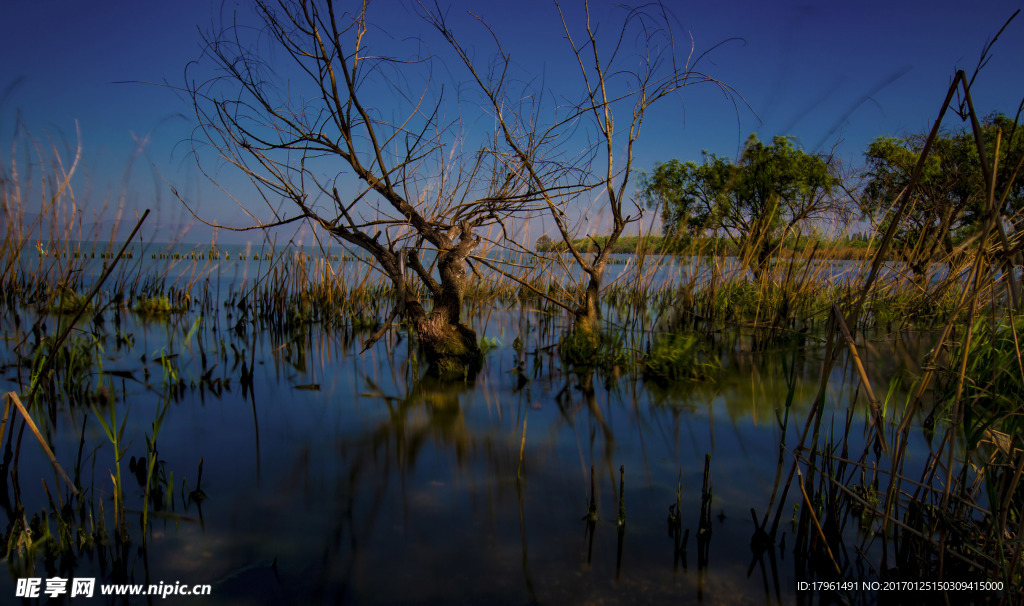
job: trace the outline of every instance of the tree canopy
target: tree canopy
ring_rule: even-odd
[[[895,234],[904,258],[915,273],[923,273],[931,261],[941,254],[953,254],[955,243],[970,236],[979,226],[987,211],[988,194],[974,133],[962,128],[956,132],[945,132],[935,139],[915,189],[913,205]],[[867,179],[862,193],[861,204],[864,214],[887,228],[890,216],[888,212],[908,183],[927,137],[927,133],[915,133],[899,138],[884,136],[873,140],[865,154],[867,164],[863,176]],[[994,114],[982,121],[982,140],[989,158],[995,158],[996,138],[1000,138],[995,194],[997,207],[1004,216],[1009,218],[1018,232],[1024,227],[1021,217],[1024,199],[1024,178],[1017,167],[1024,152],[1024,135],[1014,121],[1002,114]]]
[[[673,161],[656,165],[654,173],[642,175],[640,197],[650,208],[661,208],[664,234],[682,241],[708,231],[721,232],[737,243],[745,258],[754,262],[755,270],[759,269],[790,231],[813,219],[846,221],[848,214],[845,203],[833,195],[840,182],[828,159],[802,151],[794,146],[792,137],[774,137],[770,145],[759,141],[755,134],[748,138],[740,158],[734,161],[705,152],[703,163]]]

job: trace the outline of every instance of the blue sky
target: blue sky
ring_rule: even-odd
[[[733,87],[750,107],[738,110],[712,87],[685,89],[680,103],[668,103],[653,114],[637,151],[637,167],[646,169],[668,159],[700,160],[701,149],[732,157],[752,131],[765,140],[777,135],[793,135],[809,152],[837,146],[844,161],[855,165],[869,141],[879,135],[925,130],[934,119],[956,67],[973,71],[983,46],[1021,4],[1002,0],[966,5],[962,2],[863,2],[668,2],[678,40],[691,36],[698,52],[724,42],[696,67]],[[186,64],[202,54],[200,31],[236,13],[246,19],[244,1],[15,0],[2,3],[0,22],[0,160],[8,165],[18,117],[34,138],[75,141],[76,120],[85,156],[75,189],[80,201],[98,209],[106,199],[132,208],[154,207],[164,224],[186,220],[169,187],[174,186],[212,220],[229,220],[235,212],[217,189],[201,179],[187,141],[195,124],[185,97],[173,88],[184,84]],[[557,82],[567,47],[552,3],[541,0],[506,2],[451,1],[451,14],[460,19],[469,9],[490,24],[522,69],[542,72],[546,81]],[[972,93],[979,112],[1015,112],[1024,92],[1024,16],[1018,16],[999,40]],[[397,37],[432,34],[398,0],[371,2],[371,21]],[[465,43],[483,54],[491,49],[480,28],[457,18]],[[614,2],[594,2],[592,12],[600,22],[610,24]]]

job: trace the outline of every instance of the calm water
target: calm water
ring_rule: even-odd
[[[122,467],[133,547],[129,574],[134,583],[212,584],[211,597],[167,599],[167,603],[224,604],[334,603],[357,604],[522,604],[661,603],[788,604],[796,599],[793,553],[782,545],[759,556],[751,551],[751,507],[762,517],[772,491],[781,441],[793,446],[817,389],[823,354],[815,345],[754,354],[733,348],[723,354],[724,371],[717,382],[661,387],[627,377],[567,375],[558,370],[553,339],[528,332],[521,361],[510,345],[524,325],[540,325],[533,312],[501,309],[472,322],[479,332],[500,342],[477,379],[466,385],[439,385],[421,377],[404,334],[394,333],[361,354],[363,336],[317,328],[291,335],[235,333],[228,309],[206,317],[188,341],[196,316],[186,313],[151,322],[122,311],[118,330],[111,310],[105,313],[101,380],[118,395],[115,416],[126,419]],[[82,483],[111,520],[114,452],[90,408],[79,402],[61,402],[54,423],[43,422],[63,466],[72,470],[81,455]],[[154,515],[146,551],[141,550],[143,488],[127,470],[129,457],[143,457],[160,401],[171,402],[156,439],[160,471],[172,506]],[[36,443],[26,437],[19,464],[21,499],[29,516],[48,507],[40,477],[56,497],[54,473]],[[922,359],[913,342],[885,340],[866,346],[862,354],[880,386]],[[840,424],[858,383],[841,360],[830,379],[826,423]],[[713,532],[703,555],[696,540],[704,459],[711,454]],[[686,549],[678,554],[666,521],[681,476]],[[84,556],[63,570],[36,570],[36,576],[105,576],[101,563]],[[167,351],[179,354],[169,362],[185,388],[169,401],[159,357]],[[226,261],[220,274],[235,282],[254,277],[252,261]],[[585,520],[593,467],[600,520],[590,535]],[[23,390],[9,350],[4,352],[4,390]],[[620,466],[625,469],[625,531],[617,531]],[[16,573],[0,576],[0,603],[13,599]],[[779,425],[790,390],[786,373],[795,378],[787,435]],[[240,386],[241,364],[255,360],[252,390]],[[196,484],[201,463],[203,501],[186,498]],[[12,318],[2,319],[5,334],[13,333]],[[131,337],[118,345],[115,333]],[[527,380],[513,371],[519,362]]]
[[[289,245],[276,248],[254,245],[194,245],[159,243],[130,243],[112,276],[132,281],[139,276],[154,276],[167,277],[169,283],[186,285],[200,278],[225,288],[253,282],[270,269],[283,266],[283,261],[302,260],[302,265],[311,271],[326,262],[335,273],[344,276],[365,273],[366,265],[357,261],[356,257],[369,258],[364,252],[354,253],[334,245],[317,246]],[[669,256],[648,256],[640,268],[632,255],[613,255],[605,277],[605,285],[624,284],[635,279],[651,285],[684,284],[694,280],[701,284],[714,273],[721,275],[737,275],[741,273],[736,259],[728,258],[719,261]],[[103,243],[81,242],[72,245],[72,252],[85,261],[82,279],[87,284],[100,275],[120,247]],[[790,271],[805,272],[836,282],[856,279],[862,267],[861,262],[845,261],[815,261],[809,269],[800,262]],[[66,257],[41,256],[36,249],[26,251],[21,260],[23,270],[30,272],[66,261]],[[894,265],[885,274],[897,278],[900,274],[900,269]],[[432,255],[424,253],[423,262],[429,265]],[[486,255],[493,259],[503,257],[493,252]],[[572,268],[575,264],[567,260],[567,266]],[[488,272],[486,268],[478,266],[479,271]]]

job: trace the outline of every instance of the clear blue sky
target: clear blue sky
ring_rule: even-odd
[[[653,116],[636,155],[640,169],[668,159],[699,160],[701,149],[732,157],[752,131],[764,140],[776,135],[793,135],[809,152],[839,144],[842,158],[854,164],[874,136],[925,130],[933,120],[956,67],[973,71],[983,46],[1022,3],[998,0],[967,5],[960,1],[761,2],[669,1],[678,37],[692,36],[698,53],[729,38],[742,38],[719,47],[698,68],[732,86],[751,107],[739,112],[712,87],[684,91],[685,112],[671,103]],[[233,215],[220,193],[197,174],[187,141],[194,123],[186,99],[171,87],[183,85],[185,65],[202,53],[199,31],[245,7],[245,1],[14,0],[3,2],[0,17],[0,160],[9,165],[17,115],[37,140],[46,136],[74,143],[77,120],[84,152],[84,169],[75,188],[80,200],[97,209],[106,197],[130,207],[155,207],[166,225],[182,215],[168,184],[198,203],[204,214],[222,222]],[[556,59],[567,51],[552,3],[547,1],[471,2],[452,0],[452,15],[471,10],[492,25],[519,64],[532,68],[545,64],[546,79],[557,78]],[[1024,95],[1024,15],[1017,17],[994,47],[993,59],[977,81],[973,95],[978,112],[998,110],[1012,114]],[[401,0],[371,2],[371,20],[398,35],[430,34],[405,9]],[[468,27],[463,42],[488,50],[479,28]],[[613,2],[594,2],[593,14],[605,23]]]

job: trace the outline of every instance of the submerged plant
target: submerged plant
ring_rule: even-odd
[[[173,313],[176,309],[172,305],[168,296],[163,295],[137,299],[132,309],[137,313],[144,316],[154,316],[167,315]]]
[[[653,344],[650,351],[640,360],[644,378],[659,381],[697,381],[713,379],[721,369],[721,362],[711,351],[706,342],[697,333],[678,333],[662,337]]]
[[[479,348],[481,352],[481,356],[485,356],[503,346],[500,340],[494,337],[489,337],[483,336],[479,342]]]
[[[559,357],[566,368],[573,368],[596,369],[606,372],[615,372],[623,369],[630,370],[633,359],[631,351],[626,347],[622,336],[611,335],[603,333],[596,335],[588,331],[578,330],[573,330],[559,341],[558,348]]]
[[[128,419],[127,412],[123,417],[119,425],[115,406],[112,402],[108,407],[108,414],[106,419],[100,410],[94,407],[93,411],[114,451],[114,471],[109,474],[112,481],[114,490],[115,523],[117,540],[123,544],[128,542],[127,528],[125,517],[126,511],[120,463],[127,451],[124,441],[125,429]]]
[[[90,307],[90,300],[87,296],[79,295],[73,288],[66,286],[61,286],[58,290],[58,294],[55,301],[50,305],[48,310],[52,313],[63,314],[72,314],[77,313]]]
[[[103,379],[103,359],[104,349],[100,338],[89,334],[84,336],[74,336],[60,344],[56,337],[46,336],[39,340],[32,353],[31,366],[33,370],[29,393],[34,394],[32,403],[45,399],[52,403],[58,398],[73,404],[104,403],[110,398],[109,390]]]

